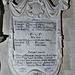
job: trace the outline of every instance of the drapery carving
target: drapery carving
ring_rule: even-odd
[[[45,5],[46,3],[46,8],[50,17],[54,17],[55,15],[55,17],[59,15],[61,11],[61,10],[65,10],[68,9],[69,4],[68,6],[68,0],[59,0],[58,5],[54,6],[48,1],[50,0],[45,0],[41,0],[42,3],[42,1],[44,2]],[[22,0],[22,2],[21,2],[17,5],[14,4],[13,1],[11,1],[9,0],[9,7],[13,10],[11,10],[14,16],[20,16],[22,13],[23,15],[23,13],[25,9],[22,9],[27,5],[25,4],[29,1],[34,1],[32,0]],[[40,0],[33,0],[36,1],[40,1]],[[5,0],[4,5],[6,2]]]

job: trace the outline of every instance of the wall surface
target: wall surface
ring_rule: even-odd
[[[71,0],[70,3],[70,8],[67,10],[63,12],[63,16],[62,23],[63,27],[64,39],[64,46],[63,53],[64,55],[63,60],[63,64],[60,71],[59,75],[75,75],[75,0]],[[9,38],[7,38],[7,40],[2,43],[0,43],[0,58],[1,66],[0,75],[12,75],[12,73],[10,71],[8,64],[8,42]],[[5,6],[5,11],[3,23],[3,32],[4,34],[8,34],[9,36],[9,22],[8,24],[9,18],[9,14],[8,10],[9,10],[8,6],[9,5]],[[21,1],[19,0],[15,0],[19,3]],[[57,4],[57,2],[54,1],[56,1],[58,0],[53,0],[54,2],[55,3]]]

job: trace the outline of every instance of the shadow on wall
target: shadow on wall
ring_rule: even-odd
[[[64,38],[63,29],[62,17],[63,11],[61,11],[61,29],[62,41],[62,46],[63,48],[64,46],[64,40],[63,42]],[[70,0],[68,0],[68,10],[70,7]],[[62,47],[62,55],[63,56],[64,56],[63,49]],[[62,62],[63,62],[63,61],[62,60]]]
[[[3,6],[2,0],[0,0],[0,43],[5,41],[8,36],[8,35],[3,34],[3,21],[4,9],[4,4]],[[13,4],[14,2],[17,6],[17,3],[14,1],[16,0],[13,0]]]
[[[3,0],[0,0],[0,43],[4,41],[5,41],[8,36],[9,35],[4,35],[3,32],[3,19],[4,11],[4,7],[2,1]]]

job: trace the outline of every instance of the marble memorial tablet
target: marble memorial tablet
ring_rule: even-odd
[[[68,8],[68,0],[59,0],[59,1],[58,5],[54,7],[49,1],[50,0],[23,0],[17,5],[16,5],[11,1],[9,1],[10,13],[10,29],[9,46],[9,65],[11,70],[14,75],[57,75],[59,71],[62,64],[62,42],[61,25],[61,10],[64,10]]]

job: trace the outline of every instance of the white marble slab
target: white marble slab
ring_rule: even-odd
[[[62,71],[59,75],[74,75],[75,74],[74,71],[72,72],[70,69],[69,71],[65,71],[65,73],[63,74],[64,71],[64,67],[65,67],[65,69],[69,69],[69,67],[67,68],[67,66],[65,66],[65,64],[67,64],[68,63],[70,65],[71,63],[73,63],[73,65],[72,66],[73,68],[72,69],[75,69],[75,67],[73,67],[74,63],[73,63],[73,59],[72,59],[72,62],[68,63],[69,61],[68,59],[70,59],[72,56],[75,55],[75,48],[74,48],[74,45],[75,43],[73,43],[74,40],[70,42],[69,42],[70,40],[69,34],[67,34],[67,33],[70,33],[68,31],[75,28],[75,26],[73,22],[73,18],[72,19],[68,19],[68,17],[73,17],[73,13],[72,13],[73,12],[73,9],[72,9],[73,7],[71,7],[71,10],[68,11],[66,12],[65,10],[66,14],[64,13],[64,15],[63,15],[66,19],[65,18],[63,24],[64,24],[64,27],[66,26],[68,29],[65,28],[65,30],[64,33],[66,33],[65,35],[65,37],[68,42],[68,43],[64,42],[66,44],[65,47],[66,47],[66,51],[64,47],[64,53],[66,53],[64,54],[64,58],[66,58],[65,61],[68,61],[68,62],[66,62],[62,64],[64,65]],[[8,68],[8,66],[7,66],[7,60],[6,57],[9,57],[7,56],[8,53],[7,52],[9,50],[7,49],[7,44],[9,43],[7,41],[9,41],[7,40],[6,42],[7,42],[7,43],[4,42],[4,43],[0,44],[0,62],[2,60],[2,63],[4,63],[2,64],[2,69],[1,68],[0,75],[14,75],[12,73],[10,73],[10,69]],[[68,43],[70,44],[70,46],[69,47],[70,47],[70,52],[72,52],[71,57],[70,58],[68,56],[67,52],[69,49],[67,45]],[[8,23],[7,23],[7,26],[6,23],[4,25],[5,25],[4,27],[4,33],[8,33],[8,27],[10,27],[8,26]],[[7,13],[5,17],[6,17],[7,20],[7,15],[8,13]],[[72,13],[71,15],[70,13]],[[67,57],[69,58],[67,59]],[[72,38],[74,39],[73,37]],[[70,13],[69,12],[70,11]],[[68,29],[70,29],[68,30]],[[7,10],[7,9],[6,9]],[[67,21],[66,21],[67,20]],[[8,22],[8,21],[7,22]],[[72,35],[73,36],[73,35]],[[70,46],[71,46],[71,47]],[[67,60],[66,59],[67,59]]]

